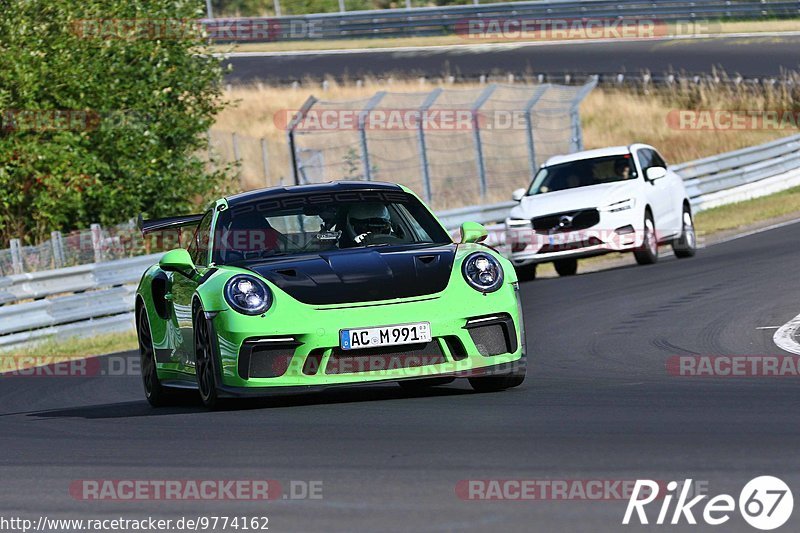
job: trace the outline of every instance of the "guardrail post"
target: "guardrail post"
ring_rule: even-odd
[[[12,264],[12,267],[14,274],[22,274],[24,271],[24,267],[22,259],[21,250],[21,243],[19,239],[10,239],[10,248]]]
[[[473,137],[475,145],[477,166],[479,181],[481,199],[485,201],[488,189],[484,156],[483,152],[480,132],[479,115],[480,109],[496,89],[496,84],[491,84],[484,90],[475,102],[471,110],[473,131]]]
[[[426,202],[430,203],[432,193],[431,188],[429,166],[425,141],[424,126],[425,121],[424,118],[425,114],[442,92],[442,88],[436,88],[426,98],[419,109],[418,136],[420,155],[421,174],[423,179],[424,197]]]
[[[365,126],[366,120],[369,115],[385,95],[385,91],[379,91],[368,101],[364,109],[359,113],[358,120],[358,128],[361,146],[362,156],[362,163],[364,170],[363,174],[366,181],[373,181],[372,172],[367,141]]]
[[[65,260],[63,242],[61,231],[53,231],[51,234],[51,242],[53,257],[54,268],[63,268],[66,262]]]
[[[524,110],[524,115],[526,127],[526,136],[528,156],[531,179],[535,176],[538,168],[536,160],[532,118],[532,110],[536,104],[552,85],[545,84],[537,87],[530,99],[526,103]]]
[[[339,0],[339,11],[342,13],[346,12],[345,0]]]
[[[269,178],[268,157],[267,143],[265,138],[260,139],[262,160],[264,183],[267,188],[270,184]]]
[[[100,225],[95,223],[96,224],[91,224],[90,228],[92,240],[92,244],[94,253],[94,262],[99,263],[103,261],[102,238],[102,229]]]

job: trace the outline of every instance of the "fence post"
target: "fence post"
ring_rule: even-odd
[[[268,161],[268,156],[267,143],[265,138],[261,138],[260,142],[261,144],[262,159],[263,171],[265,186],[268,187],[270,186]]]
[[[213,16],[212,5],[211,0],[206,0],[207,18],[211,19],[215,18]]]
[[[364,177],[366,181],[373,181],[372,172],[367,141],[365,126],[366,119],[384,96],[386,91],[379,91],[368,101],[364,109],[359,113],[358,122],[358,126],[362,155],[362,165],[364,169]]]
[[[21,243],[19,239],[10,239],[10,248],[12,263],[12,267],[14,274],[22,274],[24,271],[24,269],[21,252]]]
[[[100,225],[95,223],[90,225],[91,235],[92,239],[92,243],[94,254],[94,262],[99,263],[103,261],[102,238],[102,229]]]
[[[239,182],[240,188],[244,189],[241,168],[241,157],[238,140],[238,136],[236,132],[232,132],[232,145],[235,163],[237,168],[237,175]]]
[[[429,168],[425,141],[424,126],[425,122],[424,115],[442,92],[442,88],[437,88],[430,93],[422,104],[419,109],[418,136],[420,155],[421,174],[423,179],[424,197],[426,202],[430,203],[432,193],[431,188]]]
[[[533,131],[532,116],[532,109],[539,100],[547,91],[550,87],[550,83],[537,87],[532,96],[527,102],[524,110],[524,114],[526,127],[526,135],[529,164],[531,179],[535,176],[537,169]]]
[[[339,0],[339,11],[343,13],[346,12],[345,0]]]
[[[295,138],[295,129],[297,125],[306,115],[311,108],[318,100],[313,96],[309,96],[300,109],[292,118],[288,125],[288,129],[287,136],[290,153],[290,161],[292,168],[292,173],[295,186],[300,184]]]
[[[275,16],[278,17],[282,16],[281,11],[281,7],[280,0],[274,0],[274,4]]]
[[[63,268],[65,265],[65,260],[63,244],[62,235],[60,231],[52,231],[51,234],[51,243],[54,262],[54,268]]]
[[[592,80],[586,83],[576,94],[571,103],[570,112],[573,133],[572,144],[573,151],[581,151],[583,147],[582,130],[580,120],[579,107],[584,98],[595,88],[598,82],[598,78],[595,76]]]
[[[490,84],[481,94],[475,102],[471,110],[472,117],[473,135],[475,145],[477,166],[478,172],[481,200],[485,200],[487,195],[488,186],[487,181],[485,163],[480,133],[479,116],[480,109],[496,89],[496,84]]]

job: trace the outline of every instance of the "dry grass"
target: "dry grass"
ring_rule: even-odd
[[[800,212],[800,187],[798,187],[760,198],[719,207],[698,213],[695,218],[698,231],[704,237],[723,231],[743,228],[761,221],[777,218]]]
[[[630,144],[636,141],[657,146],[669,163],[678,163],[767,142],[797,132],[787,131],[692,131],[673,129],[667,122],[667,114],[673,109],[742,109],[740,103],[724,98],[706,98],[697,105],[665,94],[653,94],[647,95],[627,90],[597,89],[590,94],[581,107],[581,115],[584,137],[584,144],[587,149]],[[754,109],[762,109],[764,104],[755,104]]]
[[[216,45],[211,48],[216,52],[270,52],[351,49],[391,48],[404,47],[424,47],[500,43],[509,43],[508,39],[500,38],[470,39],[457,35],[442,35],[438,36],[394,38],[373,38],[330,40],[318,40],[264,43],[245,43],[234,46],[226,45]],[[696,34],[737,33],[790,32],[800,30],[800,19],[783,19],[783,20],[710,22],[691,31]],[[685,34],[686,30],[676,30],[673,24],[668,24],[668,34]]]

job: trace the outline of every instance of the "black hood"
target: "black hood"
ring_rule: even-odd
[[[381,249],[377,248],[342,250],[243,265],[271,282],[302,303],[316,305],[363,302],[420,296],[441,292],[446,288],[451,274],[456,248],[455,244],[407,249]]]

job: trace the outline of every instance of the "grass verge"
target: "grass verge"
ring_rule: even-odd
[[[118,352],[134,350],[138,348],[136,333],[132,330],[128,332],[101,335],[90,337],[71,337],[64,339],[49,338],[40,343],[33,346],[28,346],[0,353],[0,361],[7,358],[24,357],[32,357],[51,358],[59,360],[77,359]]]

